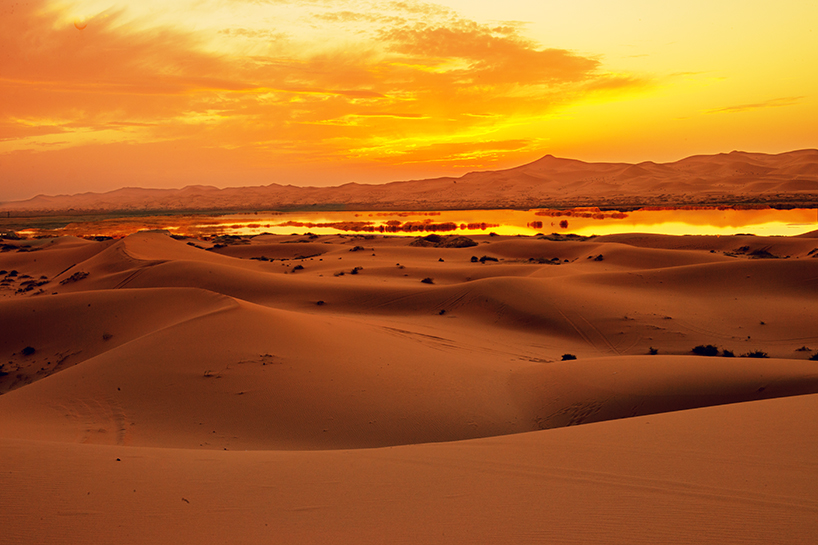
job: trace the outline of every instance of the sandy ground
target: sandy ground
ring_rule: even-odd
[[[474,237],[474,247],[444,247],[452,238],[420,244],[414,238],[347,236],[270,236],[208,242],[145,232],[119,240],[93,241],[72,237],[4,242],[0,260],[0,460],[0,543],[810,543],[818,539],[818,360],[818,241],[813,235],[789,238],[619,235],[581,240],[550,240],[546,237]],[[698,345],[718,348],[718,357],[692,354]]]

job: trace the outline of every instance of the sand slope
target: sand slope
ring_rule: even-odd
[[[325,236],[300,244],[297,237],[262,237],[210,251],[160,233],[140,233],[120,240],[40,239],[32,250],[0,252],[0,313],[4,331],[0,345],[0,451],[8,469],[0,473],[0,511],[6,542],[195,543],[252,542],[563,543],[808,543],[818,530],[814,419],[818,414],[818,362],[808,360],[818,349],[818,263],[811,238],[619,236],[573,241],[478,236],[472,248],[416,247],[406,238]],[[737,355],[763,350],[770,358],[695,356],[692,347],[711,344]]]
[[[818,415],[818,396],[813,395],[701,409],[479,440],[348,451],[252,451],[248,452],[142,448],[0,439],[0,450],[7,468],[0,475],[3,489],[15,493],[0,495],[5,543],[222,543],[226,542],[349,543],[614,543],[813,544],[818,527],[818,489],[814,457],[818,444],[813,424]]]

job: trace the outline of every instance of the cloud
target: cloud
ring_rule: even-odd
[[[709,110],[705,113],[711,114],[726,113],[738,113],[752,110],[776,107],[791,106],[800,103],[806,97],[802,96],[796,96],[792,97],[783,97],[771,99],[762,102],[732,106]]]
[[[587,80],[600,65],[599,61],[578,55],[563,49],[538,49],[534,43],[519,36],[515,27],[491,27],[470,21],[459,20],[450,25],[430,27],[423,24],[386,29],[382,31],[380,37],[389,44],[390,50],[412,57],[423,59],[438,59],[442,65],[444,61],[459,60],[465,63],[464,68],[450,71],[460,75],[461,80],[484,85],[513,83],[522,84],[549,84]]]
[[[484,164],[490,164],[496,160],[507,156],[511,152],[528,152],[539,143],[531,139],[509,139],[507,140],[489,140],[477,142],[457,142],[437,143],[407,148],[395,157],[390,158],[391,162],[399,164],[424,163],[436,163],[451,164],[464,163],[478,167]]]
[[[152,26],[113,10],[88,18],[85,30],[76,30],[68,13],[50,0],[33,0],[14,15],[0,14],[2,27],[22,30],[0,34],[0,49],[6,58],[0,78],[0,153],[47,144],[65,148],[118,143],[120,147],[142,145],[145,163],[156,169],[176,158],[168,149],[234,150],[223,157],[242,157],[241,169],[250,164],[267,167],[286,161],[374,162],[455,160],[480,164],[504,151],[529,150],[532,140],[501,140],[494,134],[501,129],[526,123],[590,94],[643,87],[646,81],[626,74],[608,75],[599,58],[553,47],[543,47],[523,35],[520,23],[482,24],[463,18],[448,8],[421,2],[346,2],[342,1],[238,2],[263,9],[274,5],[294,14],[286,24],[273,17],[253,23],[247,19],[226,21],[222,27],[202,30],[165,23]]]

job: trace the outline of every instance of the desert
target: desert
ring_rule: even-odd
[[[818,64],[818,2],[583,0],[577,2],[438,0],[7,0],[0,7],[0,545],[432,544],[813,545],[818,542]]]
[[[818,410],[817,257],[815,232],[796,237],[611,235],[601,237],[313,234],[189,238],[162,231],[142,231],[123,237],[4,239],[0,309],[4,326],[0,388],[0,444],[4,459],[2,507],[5,542],[194,543],[282,541],[304,543],[443,543],[599,542],[808,543],[818,530],[814,419]]]

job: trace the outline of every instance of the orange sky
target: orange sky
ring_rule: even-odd
[[[818,147],[818,27],[818,3],[790,0],[774,3],[754,1],[532,1],[476,2],[225,0],[4,0],[0,12],[0,201],[28,198],[34,195],[105,191],[125,186],[166,187],[205,184],[221,187],[264,184],[335,185],[351,181],[384,182],[515,166],[548,154],[594,161],[673,161],[692,154],[739,150],[773,152]]]

